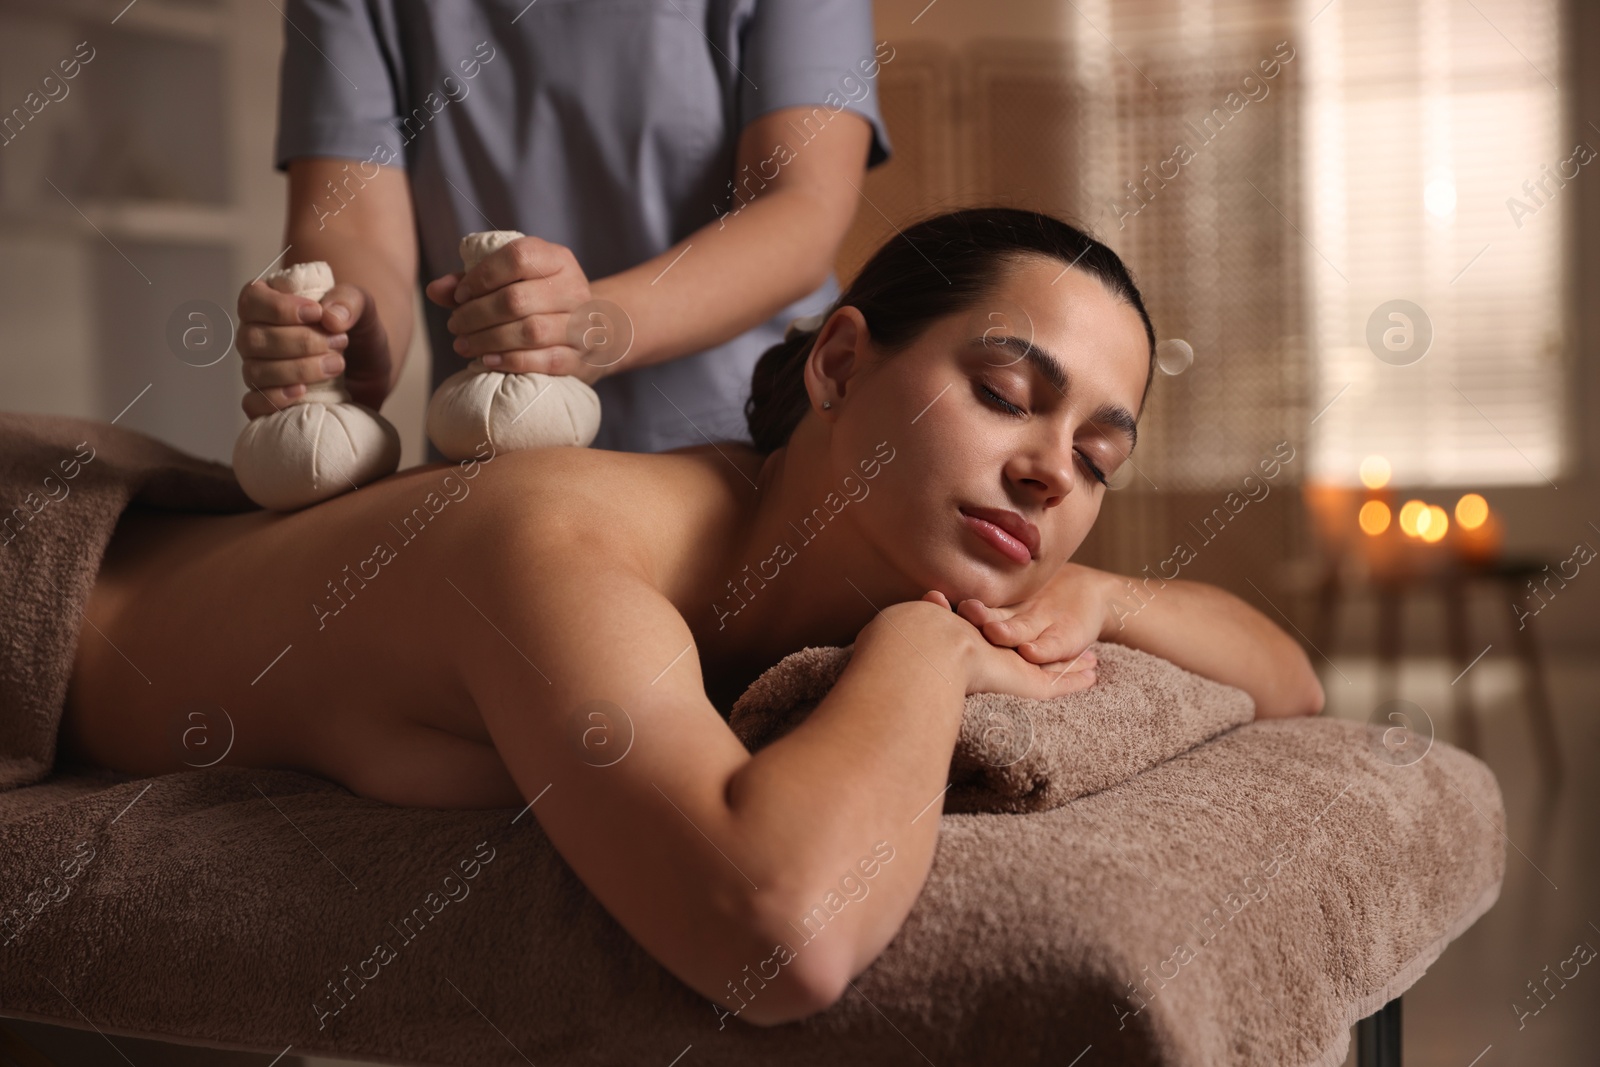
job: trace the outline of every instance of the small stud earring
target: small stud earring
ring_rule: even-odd
[[[830,401],[823,401],[821,407],[824,409],[831,409],[832,405]]]

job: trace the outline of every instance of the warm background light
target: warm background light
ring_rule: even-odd
[[[1430,179],[1424,187],[1423,195],[1425,211],[1438,218],[1448,218],[1455,212],[1457,201],[1457,192],[1453,177],[1447,172],[1440,172]]]
[[[1361,529],[1369,536],[1376,536],[1382,533],[1389,527],[1391,520],[1390,508],[1382,501],[1367,501],[1360,510],[1358,520]]]
[[[1422,516],[1426,514],[1427,506],[1422,501],[1413,499],[1406,502],[1400,509],[1398,520],[1401,531],[1406,535],[1414,537],[1420,535],[1421,528],[1420,521]]]
[[[1456,504],[1454,509],[1457,522],[1466,530],[1475,530],[1484,523],[1488,516],[1489,510],[1486,500],[1480,494],[1470,493],[1461,497]]]
[[[1448,529],[1449,521],[1447,513],[1439,505],[1429,505],[1423,516],[1419,517],[1419,535],[1426,543],[1436,543],[1444,537]]]
[[[1368,489],[1376,489],[1381,488],[1389,482],[1392,472],[1390,464],[1386,458],[1380,455],[1370,455],[1362,460],[1359,469],[1359,475],[1362,482]]]

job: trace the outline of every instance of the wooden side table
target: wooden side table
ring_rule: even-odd
[[[1406,598],[1431,591],[1441,596],[1445,607],[1447,648],[1457,674],[1451,684],[1460,747],[1481,757],[1479,727],[1467,672],[1493,645],[1474,650],[1469,611],[1469,594],[1475,584],[1489,582],[1507,594],[1508,606],[1517,599],[1527,579],[1544,576],[1547,561],[1523,558],[1479,563],[1455,562],[1433,573],[1402,569],[1372,574],[1368,582],[1377,599],[1376,653],[1380,663],[1380,691],[1393,695],[1398,689],[1398,667],[1403,645],[1402,609]],[[1564,772],[1535,623],[1530,617],[1520,627],[1510,620],[1510,645],[1521,662],[1524,699],[1539,761],[1549,787],[1558,787]],[[1330,656],[1336,649],[1338,611],[1349,590],[1337,563],[1327,566],[1317,588],[1316,632],[1319,644]]]

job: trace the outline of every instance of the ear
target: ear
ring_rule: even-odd
[[[835,310],[820,328],[804,366],[804,380],[813,408],[823,418],[830,419],[837,414],[853,379],[864,370],[872,352],[871,338],[864,316],[857,308],[847,305]],[[831,402],[830,410],[822,410],[823,401]]]

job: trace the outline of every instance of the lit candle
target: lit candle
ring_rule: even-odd
[[[1453,539],[1457,554],[1466,561],[1477,564],[1487,564],[1498,558],[1504,543],[1503,527],[1482,496],[1474,492],[1461,497],[1456,503],[1455,512],[1457,536]]]

